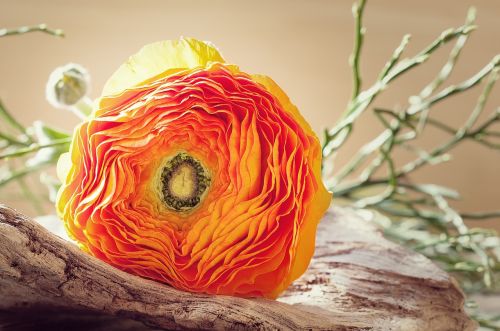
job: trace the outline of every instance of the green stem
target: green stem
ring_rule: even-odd
[[[28,144],[17,140],[17,139],[11,136],[0,132],[0,139],[6,141],[7,143],[11,145],[15,145],[28,146]]]
[[[426,123],[427,123],[444,131],[450,134],[455,135],[457,131],[457,130],[448,125],[437,120],[429,117],[428,119],[427,117]]]
[[[454,30],[452,29],[446,31],[426,48],[422,51],[412,58],[403,60],[385,75],[383,79],[377,81],[373,86],[361,93],[353,100],[349,104],[348,108],[345,112],[340,121],[331,128],[326,134],[327,138],[322,146],[323,154],[325,158],[329,156],[341,146],[348,138],[352,130],[353,123],[368,107],[371,104],[381,91],[385,89],[389,83],[404,73],[417,66],[427,61],[430,55],[440,47],[445,44],[461,35],[470,33],[473,29],[470,25],[464,25]],[[345,133],[342,139],[338,142],[335,138],[342,133]],[[451,92],[456,93],[460,92],[460,87],[456,91]],[[346,132],[346,127],[352,128]]]
[[[32,140],[27,133],[26,128],[11,115],[3,104],[1,100],[0,101],[0,117],[4,119],[6,123],[10,125],[21,133],[25,135],[29,138],[30,142],[32,142]]]
[[[379,81],[383,80],[396,64],[400,59],[401,56],[403,52],[406,48],[410,40],[411,36],[410,34],[405,34],[407,35],[404,35],[400,44],[394,51],[389,61],[388,61],[383,69],[379,75],[378,79]]]
[[[413,115],[420,112],[425,109],[429,108],[435,104],[453,95],[466,91],[480,83],[486,77],[493,71],[495,71],[500,64],[500,55],[497,55],[484,67],[477,73],[473,76],[467,80],[457,85],[453,85],[446,88],[441,91],[441,92],[430,98],[424,102],[412,105],[407,111],[409,115]]]
[[[82,120],[84,121],[88,120],[88,119],[92,113],[93,109],[93,103],[91,99],[87,96],[84,96],[83,98],[74,105],[70,107],[70,110],[78,117]]]
[[[353,5],[353,15],[355,19],[355,36],[353,53],[351,56],[350,61],[353,71],[353,91],[352,100],[354,100],[359,94],[361,87],[361,82],[360,65],[359,65],[365,30],[362,24],[362,20],[364,9],[366,4],[366,0],[360,0],[358,3]]]
[[[419,99],[422,100],[428,97],[433,94],[435,90],[445,82],[448,78],[453,70],[462,50],[470,35],[470,33],[466,34],[463,34],[458,37],[454,47],[450,53],[447,61],[438,74],[435,79],[422,90],[419,96]],[[465,26],[471,26],[471,32],[475,29],[474,22],[476,18],[476,11],[473,7],[469,9],[465,23]]]
[[[500,121],[500,108],[498,108],[486,121],[475,130],[471,131],[473,132],[466,133],[466,135],[471,137],[475,137],[481,134],[486,131],[489,127],[490,126],[498,121]]]
[[[43,163],[35,166],[22,168],[22,169],[11,172],[9,176],[1,178],[0,179],[0,187],[4,186],[5,185],[14,180],[16,180],[25,176],[29,174],[37,171],[42,169],[48,165],[47,163]]]
[[[467,213],[462,213],[460,214],[463,219],[478,220],[484,220],[494,218],[500,218],[500,211],[494,211],[492,212],[487,212]]]
[[[30,26],[25,26],[17,28],[11,29],[5,29],[7,28],[0,29],[0,37],[8,36],[17,35],[33,32],[41,32],[58,37],[64,37],[64,33],[63,30],[59,29],[52,29],[48,28],[46,24],[38,24],[40,25]]]
[[[443,239],[434,241],[427,243],[422,243],[412,248],[416,250],[421,250],[429,247],[433,247],[442,244],[447,244],[445,243],[453,244],[454,242],[460,238],[468,238],[474,236],[478,236],[489,237],[496,236],[496,233],[492,232],[467,232],[469,233],[460,234]]]
[[[498,78],[498,68],[496,67],[500,58],[496,56],[496,60],[492,62],[471,79],[457,86],[453,89],[448,89],[449,92],[467,87],[467,89],[477,84],[491,71],[491,77],[480,96],[478,101],[473,111],[465,124],[461,129],[457,130],[455,136],[449,141],[436,148],[429,153],[429,157],[434,157],[445,153],[452,149],[458,143],[467,138],[473,138],[498,119],[498,113],[496,113],[478,129],[473,132],[469,131],[483,110],[487,99],[494,85]],[[426,158],[419,158],[406,164],[398,173],[398,177],[411,173],[427,163]]]
[[[473,126],[483,111],[487,100],[491,92],[493,87],[498,79],[498,67],[496,67],[491,73],[489,81],[488,81],[484,90],[480,96],[478,101],[474,109],[463,128],[462,128],[458,134],[466,134]]]
[[[45,148],[58,146],[68,144],[71,142],[71,138],[63,138],[65,139],[60,139],[51,141],[50,143],[44,144],[39,144],[35,143],[29,146],[29,147],[18,149],[12,152],[1,154],[0,155],[0,160],[3,159],[8,158],[17,157],[30,153],[35,152],[41,149]]]
[[[340,171],[334,183],[338,183],[354,171],[375,151],[385,144],[393,135],[392,129],[386,129],[374,140],[362,148],[358,154]],[[490,64],[470,79],[459,85],[451,89],[446,89],[447,93],[441,93],[439,98],[433,98],[429,104],[429,106],[445,98],[451,93],[455,94],[457,90],[464,91],[476,85],[490,72],[497,67]],[[471,135],[457,134],[457,131],[453,131],[456,136],[450,141],[429,153],[429,157],[434,157],[447,151],[453,147],[464,138],[472,136]],[[402,172],[398,172],[397,177],[399,177],[415,170],[427,163],[428,158],[420,158],[404,166]],[[491,90],[492,86],[496,79],[492,79],[483,93],[480,98],[480,106],[475,108],[482,110],[485,102]],[[451,133],[451,128],[437,121],[428,119],[434,125],[442,128]],[[363,176],[362,182],[367,180],[369,176]],[[489,125],[497,119],[492,119],[486,124]],[[373,167],[373,170],[377,169],[382,164],[378,163],[376,167]],[[373,174],[373,171],[370,171],[369,175]],[[484,129],[482,126],[480,129]]]

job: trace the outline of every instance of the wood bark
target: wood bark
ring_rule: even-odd
[[[386,240],[372,224],[362,219],[352,210],[337,207],[331,210],[322,221],[318,230],[316,253],[307,272],[288,289],[277,301],[196,294],[180,291],[163,284],[131,275],[116,269],[82,252],[74,245],[50,233],[34,221],[8,207],[0,205],[0,327],[27,330],[32,326],[60,327],[75,330],[83,326],[85,330],[208,329],[247,330],[252,329],[309,330],[473,330],[477,326],[463,311],[464,296],[454,280],[425,257]]]

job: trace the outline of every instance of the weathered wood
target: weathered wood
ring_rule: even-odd
[[[477,326],[465,314],[463,308],[464,296],[453,280],[426,258],[388,241],[370,224],[348,209],[336,208],[325,217],[319,227],[316,254],[307,273],[292,285],[278,301],[195,294],[179,291],[165,285],[124,273],[82,252],[74,245],[50,233],[35,222],[11,209],[0,205],[0,318],[5,325],[17,325],[13,316],[24,316],[25,321],[41,315],[33,311],[64,310],[61,314],[46,313],[42,316],[55,319],[73,314],[88,320],[88,316],[94,314],[110,325],[123,317],[123,327],[130,326],[129,330],[140,330],[144,328],[124,319],[138,320],[156,329],[274,329],[295,330],[299,329],[330,330],[472,330]]]

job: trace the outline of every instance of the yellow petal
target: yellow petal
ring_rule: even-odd
[[[70,153],[66,151],[66,153],[61,154],[58,160],[57,165],[57,176],[62,183],[66,183],[66,177],[70,170],[72,165]]]
[[[212,62],[225,62],[218,50],[211,43],[201,41],[191,38],[185,38],[183,37],[178,40],[170,40],[157,42],[144,46],[139,52],[132,56],[123,64],[118,69],[105,84],[102,95],[106,96],[118,94],[124,90],[134,87],[151,78],[170,70],[177,70],[190,69],[198,67],[205,67]]]

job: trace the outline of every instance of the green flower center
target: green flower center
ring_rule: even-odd
[[[162,171],[161,175],[161,179],[163,199],[168,208],[178,211],[188,211],[196,207],[202,201],[205,192],[209,186],[211,181],[207,171],[200,162],[185,152],[181,152],[167,162]]]

